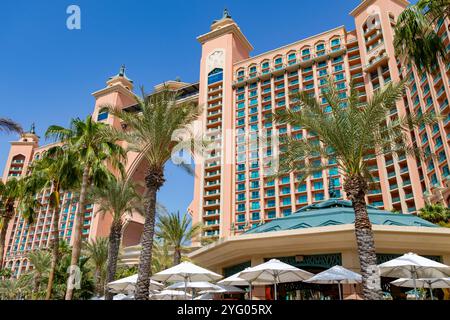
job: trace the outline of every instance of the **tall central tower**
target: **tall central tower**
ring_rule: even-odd
[[[234,152],[234,141],[233,122],[234,118],[232,105],[233,99],[232,83],[233,79],[233,64],[248,58],[250,52],[253,48],[225,8],[222,19],[214,21],[209,32],[197,38],[202,46],[202,54],[200,68],[199,93],[199,102],[204,108],[203,114],[200,119],[203,130],[207,136],[212,141],[211,150],[204,158],[196,157],[196,177],[194,191],[194,200],[191,207],[194,223],[202,221],[205,226],[205,230],[202,236],[213,239],[228,233],[231,226],[231,216],[234,193],[232,189],[234,182],[233,172]]]

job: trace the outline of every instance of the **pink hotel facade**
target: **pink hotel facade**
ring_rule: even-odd
[[[450,86],[450,66],[439,61],[439,67],[434,74],[419,75],[413,67],[403,66],[395,56],[393,44],[393,28],[397,17],[409,2],[402,0],[364,0],[350,13],[355,19],[355,30],[348,31],[342,26],[259,55],[251,57],[252,46],[233,19],[225,12],[223,17],[212,24],[209,32],[198,37],[202,47],[199,82],[190,84],[177,81],[169,81],[155,87],[156,91],[164,85],[180,92],[180,99],[196,101],[205,108],[200,120],[204,132],[220,149],[212,151],[206,158],[196,162],[193,200],[188,209],[194,221],[204,223],[203,239],[224,238],[238,234],[255,226],[293,213],[304,206],[330,198],[329,190],[334,188],[335,196],[346,198],[341,188],[342,179],[337,169],[330,169],[300,181],[295,172],[270,182],[265,177],[265,160],[270,158],[277,146],[258,142],[258,133],[265,129],[269,134],[290,135],[306,139],[318,139],[302,128],[273,124],[270,119],[270,113],[283,108],[296,108],[296,102],[289,95],[303,89],[321,99],[321,90],[331,75],[344,97],[352,80],[360,93],[360,100],[364,101],[386,83],[406,78],[409,86],[404,96],[385,119],[390,121],[403,114],[417,112],[440,112],[445,117],[436,126],[420,128],[411,133],[411,139],[426,151],[438,155],[425,161],[403,156],[370,156],[366,158],[376,181],[367,198],[368,203],[376,207],[408,213],[415,213],[428,201],[450,204],[450,150],[448,142],[450,135]],[[52,215],[47,209],[41,212],[34,226],[27,226],[18,214],[8,227],[6,263],[17,275],[30,267],[26,257],[27,251],[48,245]],[[93,117],[120,129],[120,122],[100,107],[106,103],[136,112],[132,81],[121,71],[118,75],[109,79],[105,88],[93,94],[96,100]],[[48,146],[38,147],[38,136],[28,132],[18,141],[12,143],[3,178],[26,174],[29,163],[40,155]],[[101,215],[95,215],[95,204],[86,207],[84,235],[91,238],[108,235],[109,221]],[[61,214],[61,236],[71,242],[73,215],[77,204],[76,194],[66,193]],[[127,220],[124,233],[123,247],[139,244],[142,221],[134,215]],[[146,163],[134,154],[130,154],[127,164],[128,173],[136,180],[142,179]],[[450,51],[449,22],[444,21],[435,26]],[[46,202],[46,193],[39,196]]]

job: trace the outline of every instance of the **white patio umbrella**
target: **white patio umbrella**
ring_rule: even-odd
[[[152,294],[150,296],[151,301],[152,300],[180,300],[191,299],[191,295],[185,292],[176,290],[164,290],[158,293]]]
[[[218,284],[217,286],[221,288],[218,290],[208,290],[204,292],[222,293],[243,293],[246,291],[244,290],[234,286],[228,285]]]
[[[188,262],[183,262],[179,264],[170,268],[157,273],[151,277],[153,280],[167,282],[174,282],[183,281],[185,284],[185,294],[187,295],[187,282],[208,281],[216,281],[222,278],[222,276],[207,269],[198,266],[192,263]]]
[[[274,284],[275,300],[277,300],[277,283],[293,282],[305,280],[310,278],[314,275],[311,273],[282,262],[276,259],[272,259],[257,266],[245,269],[239,275],[239,277],[248,281],[254,281],[269,282]]]
[[[416,280],[420,278],[444,278],[450,276],[450,267],[446,265],[418,255],[413,253],[407,253],[402,256],[378,265],[381,276],[403,278],[412,278],[416,300],[417,298],[417,285]]]
[[[190,289],[193,296],[194,296],[195,290],[208,290],[217,291],[222,289],[221,287],[211,283],[204,281],[200,281],[196,282],[188,282],[186,283],[182,282],[178,282],[171,285],[166,288],[166,289],[173,290],[181,290]]]
[[[212,293],[205,293],[193,299],[196,300],[214,300],[214,297]]]
[[[166,288],[167,289],[174,290],[178,290],[182,289],[182,291],[185,287],[189,289],[200,289],[200,290],[204,289],[221,290],[222,288],[217,285],[204,281],[198,281],[196,282],[188,282],[186,283],[182,282],[178,282],[171,285]]]
[[[391,282],[391,284],[396,285],[394,286],[405,287],[414,288],[415,285],[420,286],[418,287],[428,288],[430,292],[431,299],[434,300],[433,293],[432,289],[437,288],[450,288],[450,278],[421,278],[415,279],[415,284],[413,280],[414,279],[406,278],[401,278]]]
[[[243,279],[239,277],[242,271],[228,277],[220,281],[216,284],[221,285],[242,286],[249,286],[250,301],[251,299],[252,301],[252,284],[259,285],[257,284],[262,285],[271,284],[271,282],[269,281],[264,283],[255,281],[250,281]],[[250,268],[246,268],[245,270],[249,269]]]
[[[133,295],[129,296],[125,294],[121,293],[113,296],[113,300],[134,300],[134,296]],[[94,297],[89,300],[105,300],[105,296],[101,296],[103,297]]]
[[[362,276],[359,274],[345,268],[341,266],[335,266],[331,268],[319,273],[315,275],[311,278],[303,281],[307,283],[328,284],[338,284],[339,294],[339,299],[342,300],[341,284],[354,284],[362,282]]]
[[[117,293],[132,292],[134,291],[138,276],[137,274],[124,278],[108,283],[108,288]],[[150,280],[150,290],[159,290],[163,288],[164,286],[163,284],[153,280]]]

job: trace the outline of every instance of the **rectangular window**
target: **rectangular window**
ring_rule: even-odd
[[[314,196],[315,201],[322,201],[324,199],[324,195],[321,191],[320,193],[316,193]]]
[[[251,202],[251,210],[259,210],[260,208],[260,203],[258,202]]]
[[[323,182],[314,182],[313,189],[316,190],[322,190],[323,188]]]
[[[260,213],[258,212],[253,212],[252,215],[252,220],[260,220]],[[259,208],[259,204],[258,202],[258,206]]]
[[[290,193],[290,187],[283,187],[281,190],[281,194],[285,194],[283,195],[288,194]]]

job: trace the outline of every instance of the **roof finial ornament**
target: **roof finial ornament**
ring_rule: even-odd
[[[225,7],[223,12],[223,16],[222,19],[228,18],[232,18],[230,14],[229,13],[228,9]]]
[[[119,76],[122,76],[122,78],[125,74],[125,66],[123,63],[122,65],[119,72]]]
[[[31,134],[35,134],[35,125],[34,121],[31,125],[30,132]]]

